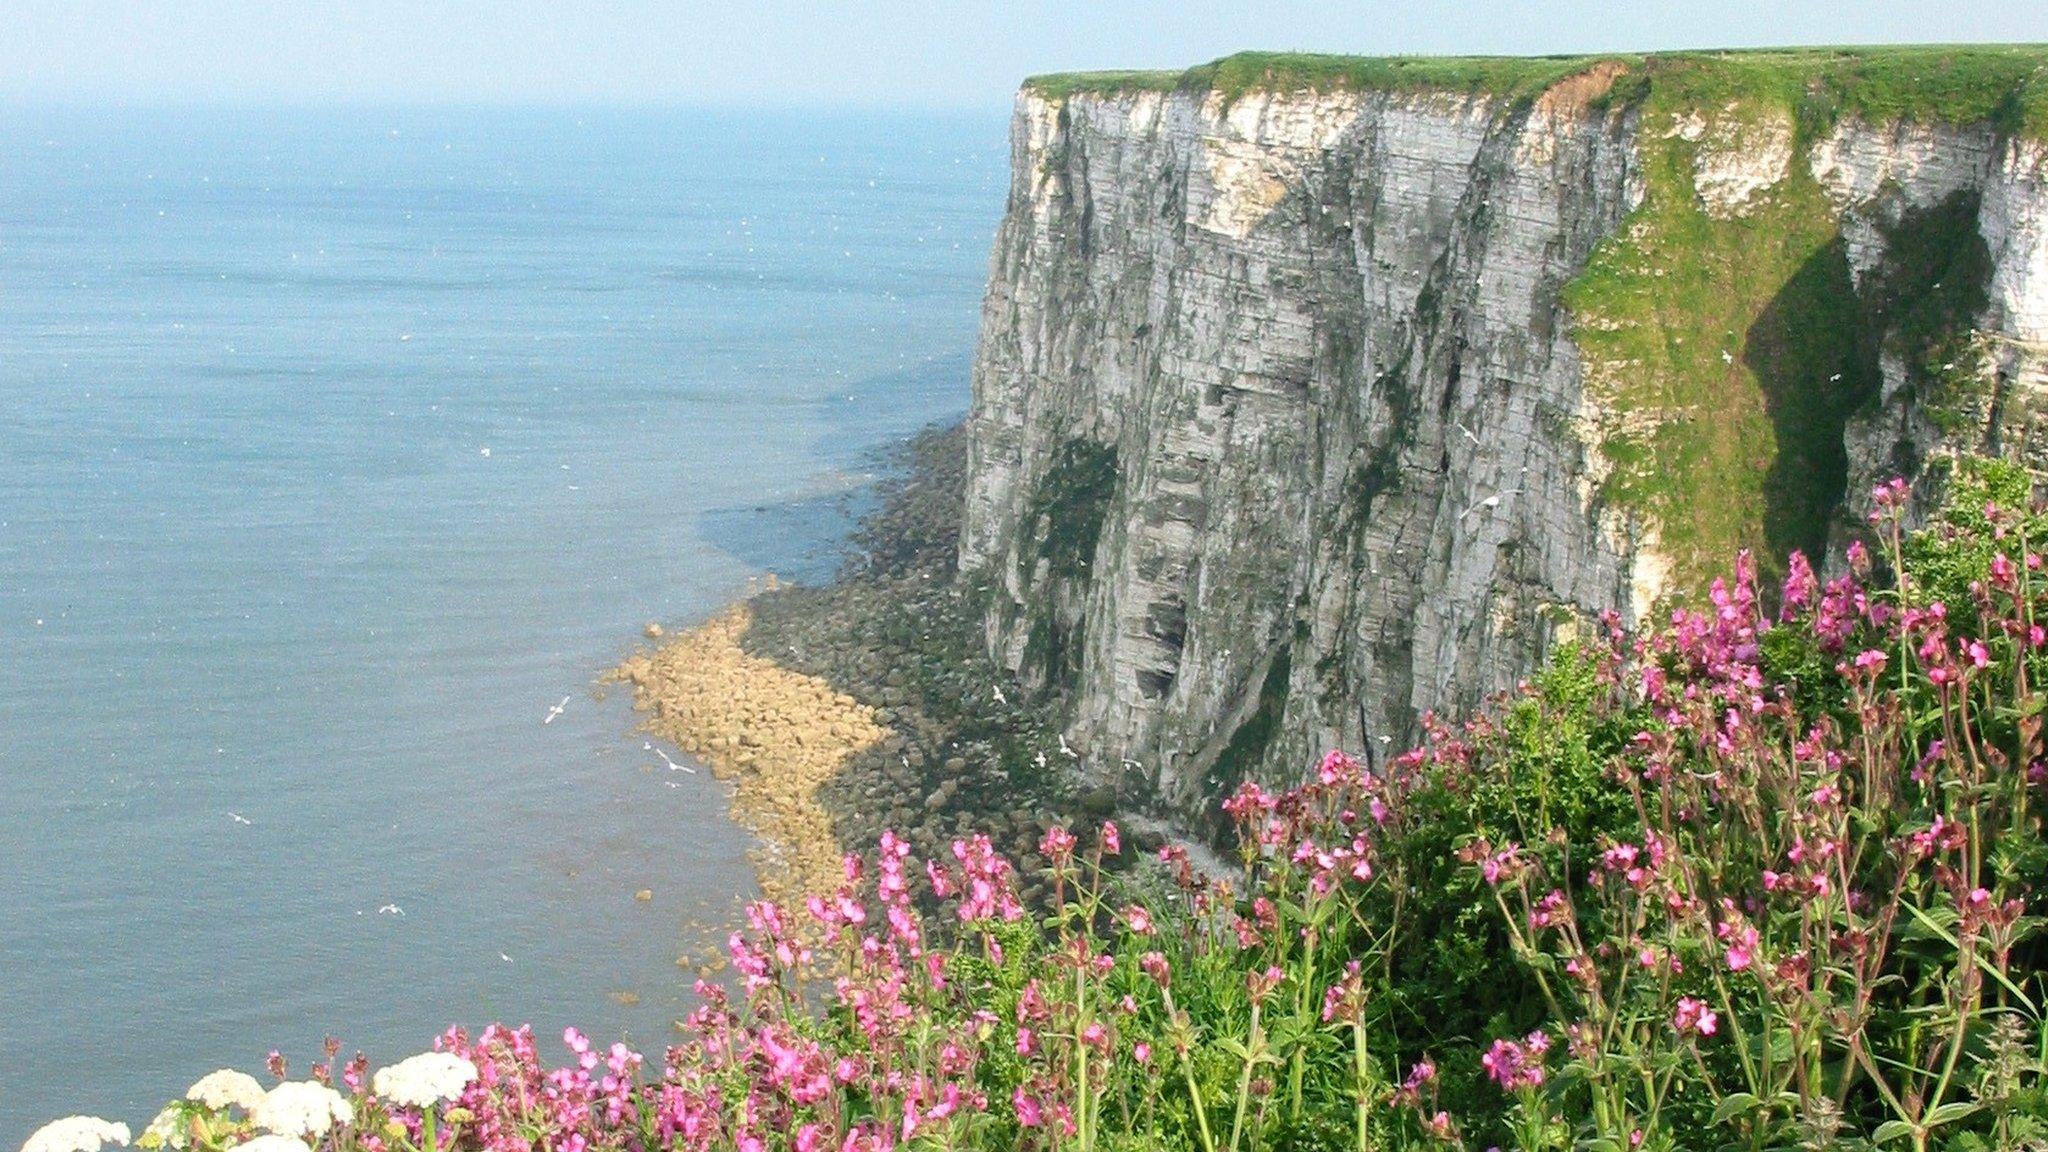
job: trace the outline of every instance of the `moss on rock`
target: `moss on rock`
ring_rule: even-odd
[[[1254,709],[1235,729],[1208,774],[1207,795],[1226,796],[1240,782],[1255,773],[1263,763],[1285,712],[1292,670],[1292,644],[1282,644],[1271,659],[1261,683]]]
[[[1053,580],[1086,578],[1094,556],[1104,519],[1117,479],[1117,451],[1115,447],[1080,438],[1063,442],[1052,456],[1052,463],[1034,491],[1021,530],[1036,540],[1036,552]]]

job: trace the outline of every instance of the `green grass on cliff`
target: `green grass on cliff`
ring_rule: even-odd
[[[1657,62],[1639,104],[1645,199],[1619,232],[1604,242],[1566,294],[1592,395],[1616,416],[1600,447],[1612,467],[1603,496],[1654,523],[1682,581],[1738,547],[1769,555],[1824,545],[1834,502],[1847,476],[1841,436],[1849,414],[1875,387],[1874,368],[1856,357],[1857,304],[1834,212],[1803,163],[1791,163],[1786,178],[1753,200],[1743,215],[1720,220],[1704,211],[1693,187],[1697,144],[1669,134],[1676,120],[1711,109],[1720,125],[1776,124],[1796,134],[1803,81],[1774,61],[1738,64],[1673,59]]]
[[[1282,52],[1243,52],[1183,71],[1123,71],[1068,73],[1031,77],[1025,87],[1051,99],[1080,94],[1108,95],[1153,91],[1217,91],[1232,101],[1252,91],[1436,91],[1533,97],[1544,89],[1606,58],[1593,56],[1515,57],[1371,57]]]
[[[1692,72],[1696,92],[1712,86],[1697,74],[1702,69],[1717,76],[1730,96],[1742,96],[1760,85],[1784,91],[1810,91],[1819,110],[1827,114],[1851,113],[1875,120],[1993,121],[2010,130],[2048,139],[2048,46],[2037,45],[1850,47],[1615,55],[1569,55],[1532,57],[1360,56],[1285,52],[1243,52],[1185,70],[1076,72],[1035,76],[1024,87],[1046,98],[1185,90],[1219,92],[1229,101],[1253,91],[1395,91],[1534,97],[1553,84],[1602,62],[1620,62],[1630,70],[1615,92],[1622,97],[1640,95],[1661,72]]]
[[[1914,269],[1887,267],[1858,289],[1853,283],[1836,210],[1812,175],[1810,149],[1845,113],[1869,121],[1932,120],[1992,124],[2011,134],[2041,123],[2041,50],[1882,49],[1851,53],[1753,53],[1659,57],[1646,63],[1636,101],[1645,199],[1565,292],[1592,395],[1614,414],[1599,446],[1611,466],[1604,498],[1655,526],[1682,591],[1694,591],[1715,558],[1749,547],[1771,564],[1794,548],[1817,554],[1830,538],[1848,474],[1844,429],[1877,396],[1881,352],[1903,355],[1924,401],[1952,410],[1967,408],[1967,372],[1936,380],[1924,366],[1953,367],[1982,304],[1990,265],[1976,230],[1975,203],[1904,214],[1887,236],[1891,251],[1917,253]],[[1735,213],[1706,212],[1696,181],[1703,152],[1762,153],[1774,136],[1792,147],[1782,178]]]

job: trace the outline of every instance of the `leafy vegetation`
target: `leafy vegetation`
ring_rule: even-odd
[[[1852,547],[1849,572],[1825,583],[1795,557],[1769,616],[1746,555],[1697,611],[1636,639],[1617,629],[1565,653],[1498,709],[1461,726],[1432,723],[1426,743],[1375,772],[1332,752],[1304,785],[1276,794],[1247,781],[1224,805],[1239,845],[1235,875],[1202,873],[1183,848],[1161,849],[1157,869],[1126,869],[1120,830],[1047,831],[1034,858],[1044,900],[1028,903],[1022,874],[978,835],[927,861],[891,834],[800,913],[759,901],[729,944],[738,986],[704,984],[684,1037],[659,1064],[568,1031],[569,1063],[551,1067],[529,1029],[449,1030],[428,1056],[377,1073],[331,1044],[309,1080],[262,1090],[236,1072],[213,1073],[148,1126],[144,1146],[263,1152],[595,1152],[940,1149],[1337,1149],[1510,1147],[1525,1152],[1814,1148],[2028,1149],[2048,1138],[2048,958],[2042,942],[2048,747],[2043,737],[2048,581],[2037,546],[2048,526],[2023,471],[1989,464],[1953,477],[1954,502],[1920,534],[1903,532],[1904,485],[1876,491],[1878,557]],[[73,1117],[32,1137],[32,1152],[90,1152],[126,1129]]]

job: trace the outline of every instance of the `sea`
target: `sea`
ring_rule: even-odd
[[[0,108],[0,1149],[51,1117],[88,1112],[140,1126],[201,1074],[225,1066],[258,1073],[272,1048],[303,1078],[329,1035],[380,1063],[421,1051],[448,1024],[530,1023],[554,1045],[566,1025],[659,1052],[690,1005],[696,959],[721,939],[755,884],[719,782],[637,732],[628,692],[599,683],[653,621],[687,625],[765,576],[822,579],[886,447],[965,410],[980,300],[1008,176],[1003,112],[483,109],[163,110]]]

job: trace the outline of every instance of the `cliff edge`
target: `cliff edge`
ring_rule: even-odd
[[[2048,48],[1924,48],[1552,59],[1390,60],[1245,54],[1186,72],[1042,76],[1019,92],[1012,127],[1012,187],[993,256],[975,370],[961,569],[985,586],[984,633],[997,664],[1071,703],[1070,738],[1126,797],[1190,816],[1244,775],[1284,776],[1324,747],[1403,748],[1426,711],[1463,712],[1514,681],[1604,610],[1631,621],[1697,591],[1708,561],[1749,546],[1771,567],[1791,552],[1837,553],[1859,522],[1870,483],[1901,473],[1930,495],[1955,451],[1989,451],[2048,465]]]

